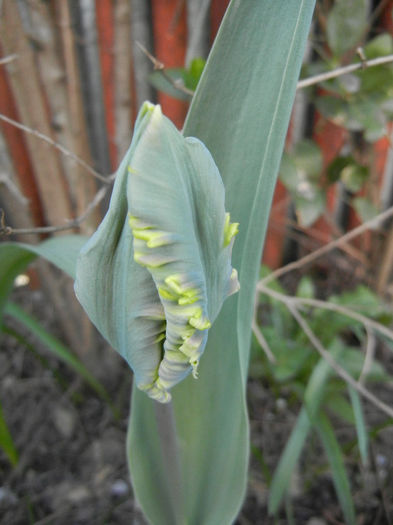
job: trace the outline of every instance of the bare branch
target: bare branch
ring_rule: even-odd
[[[276,364],[276,359],[269,345],[262,332],[259,328],[255,319],[253,319],[252,324],[252,329],[255,336],[258,342],[262,349],[265,353],[266,356],[271,363]]]
[[[367,230],[375,228],[388,219],[393,216],[393,206],[387,209],[383,212],[379,214],[343,235],[311,253],[278,269],[259,281],[257,286],[264,285],[273,280],[289,272],[300,268],[312,262],[335,248],[341,248],[343,245]]]
[[[351,375],[334,360],[329,352],[324,347],[312,330],[309,325],[302,316],[297,309],[292,303],[286,303],[288,308],[310,341],[321,356],[342,379],[356,390],[360,394],[375,406],[390,417],[393,417],[393,408],[383,402],[379,399],[361,384],[354,379]]]
[[[16,185],[11,178],[4,173],[0,173],[0,185],[1,187],[2,183],[21,205],[26,206],[28,203],[28,199],[21,193],[19,189]]]
[[[0,120],[12,125],[17,128],[42,140],[50,145],[59,151],[64,155],[72,159],[89,173],[102,182],[106,184],[110,184],[113,179],[104,176],[99,173],[92,167],[82,159],[78,156],[66,149],[65,147],[38,131],[28,127],[8,117],[3,114],[0,114]]]
[[[136,44],[143,53],[149,58],[153,65],[155,70],[159,71],[162,76],[176,89],[181,92],[190,96],[194,96],[194,91],[189,89],[182,84],[173,79],[170,75],[166,72],[165,65],[150,53],[140,42],[136,41]]]
[[[337,78],[344,75],[358,70],[362,70],[380,65],[391,63],[393,62],[393,54],[368,60],[361,60],[361,62],[348,65],[329,71],[298,81],[297,85],[297,89],[302,89],[335,78]],[[153,65],[155,70],[159,71],[162,75],[173,87],[186,94],[192,96],[194,95],[194,91],[191,90],[173,80],[168,74],[165,69],[165,65],[150,53],[142,44],[137,41],[136,44],[147,57],[149,58]]]
[[[10,54],[12,55],[9,55],[0,59],[0,65],[5,65],[17,59],[18,55],[14,54]]]
[[[303,305],[311,306],[317,308],[333,311],[342,315],[353,319],[363,324],[366,329],[377,331],[393,341],[393,331],[380,323],[353,310],[344,306],[329,302],[316,299],[300,297],[293,297],[287,296],[269,288],[258,282],[257,290],[285,303],[290,302],[296,306]]]
[[[342,76],[355,71],[390,63],[393,63],[393,55],[388,55],[386,56],[380,57],[368,60],[362,60],[361,62],[345,66],[310,77],[299,81],[297,85],[297,89],[302,89],[325,81]]]
[[[369,326],[366,326],[367,337],[365,353],[365,357],[362,369],[358,380],[360,384],[364,384],[364,382],[371,368],[373,361],[375,353],[376,345],[376,338],[374,333]]]
[[[68,220],[66,224],[57,226],[49,226],[26,229],[14,229],[5,224],[4,211],[1,209],[0,224],[0,235],[36,234],[52,233],[72,229],[79,227],[82,222],[86,220],[95,207],[103,200],[109,189],[109,184],[101,188],[96,194],[92,201],[89,204],[84,212],[78,217],[72,220]]]
[[[356,391],[371,402],[375,406],[390,417],[393,417],[393,409],[375,396],[359,382],[354,379],[351,375],[334,360],[330,353],[326,350],[317,336],[316,336],[307,322],[299,312],[296,304],[301,298],[286,296],[267,288],[263,292],[284,303],[314,347],[318,352],[326,361],[337,374],[340,377],[348,384],[353,387]]]

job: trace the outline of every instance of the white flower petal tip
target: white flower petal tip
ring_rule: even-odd
[[[134,372],[137,386],[153,399],[165,404],[171,400],[170,389],[190,374],[198,378],[198,365],[206,345],[208,333],[226,298],[239,289],[237,273],[231,266],[231,255],[234,237],[238,231],[238,223],[230,223],[230,215],[224,210],[225,192],[219,172],[209,152],[201,142],[194,138],[185,138],[162,113],[160,107],[146,102],[139,113],[131,146],[117,173],[115,185],[108,212],[100,226],[82,251],[77,266],[76,293],[81,303],[96,326],[112,345],[127,361]]]

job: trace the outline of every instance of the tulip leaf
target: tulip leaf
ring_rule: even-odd
[[[188,377],[172,389],[174,444],[178,451],[179,471],[169,468],[165,447],[168,443],[168,435],[160,442],[159,436],[164,434],[161,419],[168,406],[159,406],[134,387],[127,448],[134,490],[144,512],[152,524],[169,525],[180,523],[212,525],[232,523],[242,503],[246,486],[249,448],[249,434],[245,395],[255,286],[258,275],[261,254],[273,193],[314,4],[314,0],[301,0],[290,2],[283,0],[250,2],[234,0],[229,7],[195,94],[183,133],[200,139],[210,151],[222,177],[226,191],[225,204],[233,219],[240,224],[240,231],[233,248],[232,264],[239,271],[241,286],[239,293],[228,299],[210,330],[207,345],[200,363],[198,380]]]
[[[86,237],[78,235],[67,235],[53,238],[36,245],[32,245],[24,243],[6,242],[0,244],[0,320],[5,305],[12,288],[15,277],[20,273],[38,256],[42,256],[69,275],[75,279],[75,269],[77,256],[80,249],[86,242]]]

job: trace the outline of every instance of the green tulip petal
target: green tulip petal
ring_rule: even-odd
[[[132,143],[118,170],[109,209],[99,228],[82,249],[78,258],[77,265],[75,288],[76,295],[92,321],[100,332],[109,342],[127,361],[134,371],[137,384],[141,389],[150,390],[157,378],[157,370],[162,358],[162,343],[160,339],[165,335],[165,317],[162,305],[158,298],[156,288],[149,272],[134,261],[133,238],[128,223],[128,208],[126,194],[128,174],[127,168],[138,141],[150,117],[152,107],[145,105],[138,118]],[[152,397],[157,393],[152,391]]]
[[[209,152],[198,139],[183,137],[157,106],[132,158],[128,188],[128,200],[131,217],[129,223],[134,235],[134,248],[137,262],[146,266],[150,272],[157,287],[164,309],[167,323],[163,359],[159,369],[160,384],[168,390],[191,371],[197,378],[197,367],[207,341],[207,331],[218,314],[225,298],[237,288],[237,279],[230,263],[233,236],[237,233],[237,224],[231,225],[224,206],[225,192],[218,170]]]

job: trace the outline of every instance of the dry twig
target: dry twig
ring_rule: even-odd
[[[67,223],[63,225],[39,227],[22,229],[15,229],[6,225],[4,218],[4,212],[2,211],[0,219],[0,235],[34,234],[42,234],[58,232],[76,228],[80,226],[82,222],[86,220],[95,207],[103,200],[109,189],[109,184],[101,188],[96,194],[92,201],[89,204],[84,212],[78,217],[72,220],[67,221]]]
[[[393,55],[389,55],[367,60],[363,60],[358,63],[351,64],[304,79],[297,82],[297,89],[303,89],[310,86],[354,72],[359,70],[363,70],[368,68],[393,62]],[[176,89],[190,96],[194,96],[194,91],[187,88],[183,85],[177,82],[172,78],[168,74],[165,69],[165,65],[153,55],[140,43],[136,42],[137,45],[145,55],[149,58],[153,65],[155,70],[159,71],[166,80]]]
[[[377,341],[374,333],[368,325],[365,326],[367,337],[365,353],[365,357],[362,369],[358,380],[360,384],[364,384],[364,382],[371,368],[374,358],[376,346]]]
[[[106,177],[97,172],[97,171],[82,159],[70,151],[60,144],[53,140],[49,137],[38,131],[24,125],[8,117],[3,114],[0,114],[0,120],[1,120],[29,134],[34,136],[47,143],[59,151],[64,155],[72,159],[89,173],[102,182],[109,185],[112,181],[112,177]]]
[[[259,344],[264,352],[265,352],[266,356],[271,363],[276,364],[276,359],[269,345],[262,332],[259,328],[255,319],[255,317],[252,322],[252,329],[255,336]]]
[[[297,306],[304,301],[304,298],[290,297],[265,287],[262,291],[277,300],[281,301],[288,309],[314,347],[318,352],[326,361],[337,374],[340,377],[349,385],[353,387],[356,391],[371,402],[375,406],[390,417],[393,417],[393,409],[375,396],[367,389],[363,385],[360,381],[356,381],[350,374],[337,363],[328,351],[324,347],[318,337],[316,336],[307,322],[300,313]],[[370,319],[365,318],[370,322],[379,327],[383,326]],[[393,334],[391,331],[389,337],[393,339]],[[358,313],[350,311],[353,315]],[[329,305],[332,303],[324,303]],[[331,305],[336,307],[339,305]]]
[[[9,55],[0,59],[0,65],[5,65],[17,59],[17,55],[16,54],[13,54]]]
[[[189,96],[194,96],[194,91],[189,89],[182,84],[173,79],[165,70],[165,65],[150,53],[140,42],[136,41],[136,44],[143,53],[149,58],[153,65],[155,70],[159,71],[162,76],[176,89],[185,94]]]
[[[360,394],[371,402],[375,406],[390,417],[393,417],[393,409],[375,396],[367,389],[362,384],[358,382],[332,358],[331,354],[326,350],[320,341],[311,329],[309,325],[302,316],[297,309],[291,302],[286,305],[310,341],[321,356],[342,379],[356,390]]]
[[[330,310],[357,321],[364,325],[366,329],[379,332],[380,333],[393,341],[393,331],[380,323],[353,310],[344,306],[330,302],[310,298],[300,297],[290,297],[279,293],[259,283],[257,286],[257,290],[283,302],[290,302],[298,306],[296,307],[305,305],[321,309]]]
[[[393,63],[393,55],[388,55],[386,56],[380,57],[368,60],[362,60],[361,62],[345,66],[310,77],[299,81],[297,85],[297,89],[302,89],[331,79],[336,78],[355,71],[390,63]]]
[[[343,245],[367,230],[375,228],[388,219],[393,216],[393,206],[387,209],[383,212],[379,214],[343,235],[311,253],[276,270],[264,278],[260,280],[257,286],[264,285],[273,280],[289,272],[300,268],[312,262],[335,248],[339,248]]]

